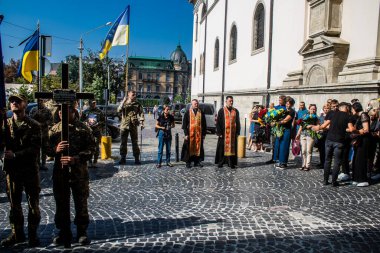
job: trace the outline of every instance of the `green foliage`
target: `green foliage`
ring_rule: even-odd
[[[153,107],[155,105],[159,105],[159,99],[137,99],[142,105],[144,107]]]
[[[184,103],[184,100],[181,94],[178,94],[174,97],[173,102],[176,103]]]
[[[95,75],[94,82],[93,80],[92,84],[85,87],[84,86],[84,91],[94,93],[95,98],[100,104],[104,104],[103,93],[103,89],[107,87],[104,87],[104,84],[101,77],[97,75]]]
[[[18,93],[26,96],[27,97],[29,102],[35,101],[34,100],[34,93],[32,89],[31,90],[27,84],[22,84],[18,90],[18,91],[14,88],[7,89],[6,92],[10,94],[11,95]]]
[[[186,91],[186,97],[185,102],[186,104],[191,102],[191,94],[190,87],[188,87]]]

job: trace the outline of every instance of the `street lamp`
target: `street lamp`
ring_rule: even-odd
[[[82,51],[84,50],[83,45],[83,36],[101,28],[112,25],[112,22],[107,22],[107,23],[90,30],[81,34],[80,43],[80,47],[78,48],[80,52],[79,61],[79,86],[80,92],[83,92],[83,73],[82,66],[83,58]],[[82,111],[83,103],[81,98],[79,108],[80,106],[80,111]]]

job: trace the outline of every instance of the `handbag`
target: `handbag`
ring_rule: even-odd
[[[295,157],[296,156],[300,155],[301,148],[300,141],[296,139],[293,139],[292,142],[292,153]]]

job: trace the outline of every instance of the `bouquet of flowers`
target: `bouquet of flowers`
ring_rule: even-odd
[[[274,136],[278,137],[282,137],[284,132],[284,126],[277,123],[280,121],[285,118],[285,110],[281,108],[279,109],[274,109],[268,110],[264,117],[265,122],[272,125],[271,131]]]
[[[263,108],[260,112],[258,116],[258,121],[261,127],[265,126],[265,122],[264,118],[268,110],[267,109],[266,107],[264,110]]]
[[[306,131],[310,136],[310,137],[320,139],[322,136],[318,133],[314,131],[311,129],[307,129],[307,126],[314,125],[317,120],[318,119],[316,114],[305,114],[302,118],[302,119],[297,120],[297,124],[303,127],[301,128]]]

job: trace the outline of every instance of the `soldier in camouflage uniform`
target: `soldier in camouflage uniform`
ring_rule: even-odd
[[[28,232],[29,246],[34,247],[39,245],[39,240],[36,232],[40,222],[39,196],[40,190],[40,181],[37,160],[37,155],[41,146],[41,129],[39,123],[25,114],[25,110],[27,105],[27,100],[25,96],[17,94],[9,97],[10,106],[13,113],[13,116],[7,120],[8,132],[3,127],[1,138],[2,140],[6,139],[5,143],[4,162],[4,169],[6,173],[6,188],[7,194],[10,204],[10,213],[9,217],[12,231],[8,238],[1,241],[1,245],[5,247],[13,246],[15,243],[25,242],[24,225],[24,218],[21,204],[22,202],[22,192],[25,191],[29,209],[28,216]]]
[[[56,227],[60,230],[58,235],[54,240],[55,244],[70,247],[71,243],[72,235],[70,227],[70,192],[72,192],[75,209],[75,214],[74,223],[77,227],[77,239],[80,244],[85,245],[91,243],[87,236],[87,229],[89,222],[88,206],[87,202],[89,195],[89,174],[87,166],[87,161],[92,157],[95,147],[94,140],[90,129],[84,123],[80,122],[76,116],[75,109],[69,106],[69,141],[61,141],[62,122],[57,123],[50,129],[49,134],[50,145],[48,150],[48,154],[55,157],[53,173],[53,191],[56,204],[56,208],[55,221]],[[65,149],[69,149],[69,156],[62,156],[62,153]],[[68,169],[63,169],[64,164],[68,166]],[[61,110],[58,115],[61,117]]]
[[[40,155],[38,161],[40,170],[47,170],[46,163],[46,150],[49,144],[48,143],[48,132],[53,123],[53,116],[51,112],[44,104],[44,103],[43,99],[38,99],[38,106],[33,108],[29,113],[30,117],[40,123],[42,133],[41,140],[42,145],[41,146]]]
[[[119,162],[120,166],[126,164],[127,146],[127,141],[129,133],[131,137],[132,146],[133,150],[133,154],[135,158],[135,164],[141,164],[140,159],[140,150],[138,146],[138,126],[141,125],[141,131],[144,127],[144,117],[143,108],[141,104],[136,100],[136,92],[131,90],[127,94],[128,98],[125,97],[118,108],[118,112],[122,114],[121,129],[121,139],[120,152],[121,158]]]
[[[94,155],[93,164],[96,164],[99,154],[99,147],[101,140],[103,130],[104,132],[105,122],[105,118],[103,113],[100,109],[96,107],[96,101],[94,100],[90,102],[90,107],[84,111],[83,112],[81,117],[81,121],[91,128],[93,136],[94,136],[95,140],[95,150]],[[92,165],[92,161],[90,161],[91,166]]]

